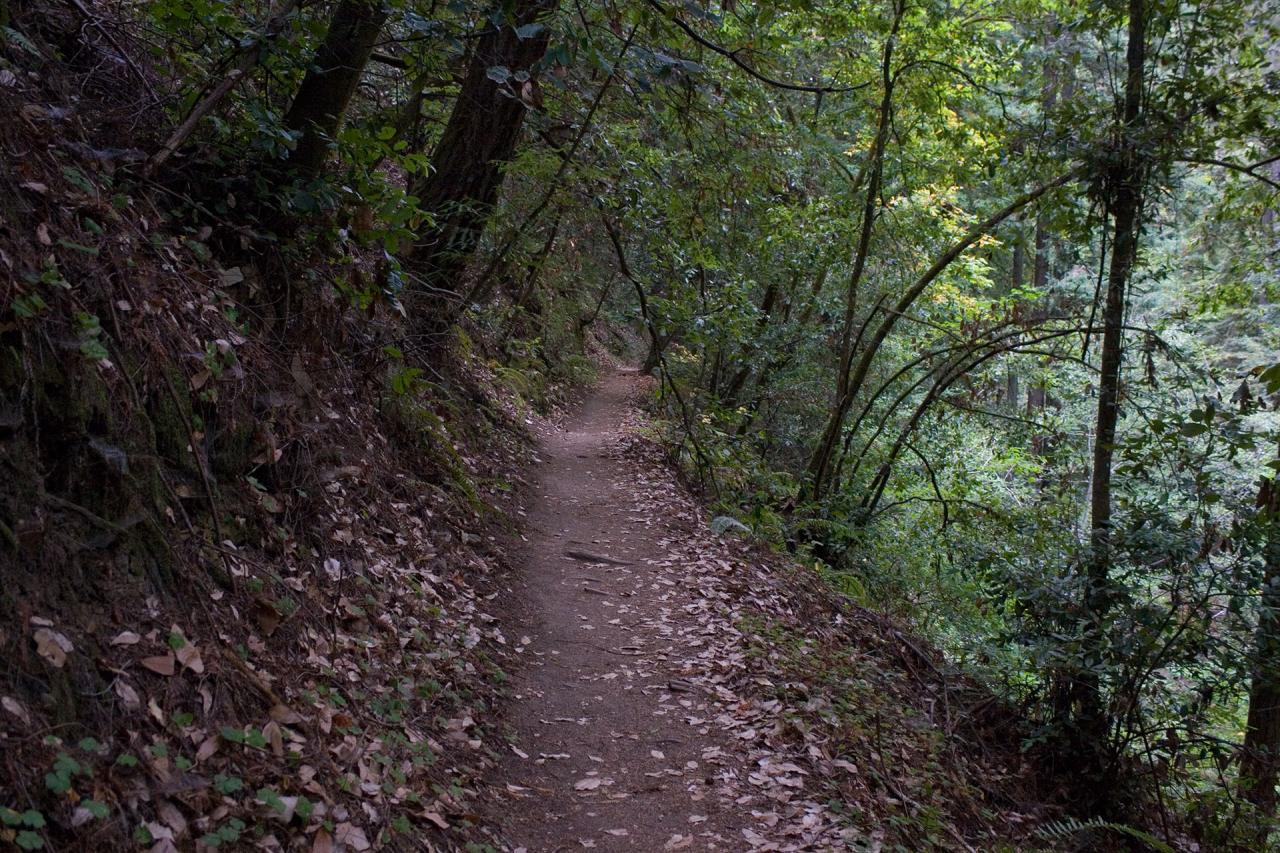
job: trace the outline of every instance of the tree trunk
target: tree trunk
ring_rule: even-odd
[[[754,334],[738,357],[739,364],[737,369],[730,377],[719,397],[727,408],[737,408],[738,399],[751,374],[754,361],[758,354],[762,339],[769,326],[776,306],[779,289],[776,280],[770,280],[762,300],[756,322]],[[800,275],[798,271],[793,277],[791,291],[798,285]],[[717,393],[717,389],[713,388],[711,393]]]
[[[1116,155],[1107,175],[1114,234],[1102,320],[1104,328],[1101,354],[1098,403],[1090,489],[1090,553],[1085,604],[1095,648],[1087,653],[1101,661],[1104,642],[1102,629],[1114,596],[1110,575],[1112,563],[1112,465],[1119,413],[1124,315],[1127,288],[1136,263],[1145,172],[1136,137],[1141,117],[1145,70],[1146,0],[1129,0],[1126,86],[1116,141]],[[1097,804],[1108,794],[1110,716],[1105,711],[1101,685],[1087,664],[1077,676],[1078,709],[1076,722],[1079,754],[1100,776],[1082,779],[1088,787],[1087,795]]]
[[[835,403],[808,466],[806,476],[811,497],[816,501],[822,498],[834,453],[860,380],[851,383],[851,374],[862,330],[854,338],[854,327],[860,283],[866,267],[880,197],[884,155],[892,125],[894,82],[893,58],[897,35],[905,12],[905,3],[895,3],[892,26],[883,48],[881,60],[882,96],[877,115],[877,131],[872,141],[866,165],[868,181],[864,197],[859,237],[847,290],[841,332]],[[875,320],[874,315],[868,315],[863,328]]]
[[[1260,515],[1265,526],[1264,550],[1264,567],[1259,619],[1255,636],[1254,659],[1245,736],[1240,769],[1240,795],[1256,807],[1260,821],[1257,840],[1265,845],[1267,831],[1274,818],[1277,802],[1276,787],[1280,770],[1280,490],[1273,479],[1264,479],[1259,490]]]
[[[389,14],[389,9],[379,0],[341,0],[335,8],[324,40],[319,47],[284,120],[287,130],[300,134],[296,147],[287,159],[291,173],[306,178],[315,178],[320,174],[365,67]]]
[[[437,330],[445,328],[458,311],[460,299],[458,278],[475,249],[497,199],[503,178],[502,165],[513,156],[527,108],[522,98],[531,91],[532,77],[548,45],[549,33],[545,27],[522,38],[517,30],[532,24],[556,8],[556,0],[515,0],[508,19],[500,26],[488,28],[477,40],[452,113],[432,156],[430,174],[414,183],[411,190],[435,221],[420,234],[414,249],[414,267],[429,301],[427,325]],[[530,75],[529,83],[516,82],[516,76]],[[501,84],[496,79],[510,73]]]
[[[1025,246],[1020,228],[1014,242],[1011,261],[1010,280],[1010,290],[1017,291],[1023,287],[1025,275]],[[1004,393],[1004,405],[1017,410],[1019,404],[1020,388],[1019,377],[1012,365],[1006,365],[1006,379]]]

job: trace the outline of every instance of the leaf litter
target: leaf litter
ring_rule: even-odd
[[[516,758],[503,759],[503,777],[541,796],[495,794],[496,814],[513,849],[548,850],[575,838],[607,850],[865,850],[898,843],[913,849],[981,849],[984,840],[1021,837],[1036,800],[1021,796],[1022,774],[1015,742],[989,737],[978,743],[963,741],[940,707],[946,695],[960,707],[976,686],[917,662],[902,646],[919,647],[882,618],[835,598],[810,571],[737,538],[713,535],[699,503],[680,487],[635,402],[646,386],[646,379],[619,373],[567,427],[543,431],[545,467],[530,521],[524,580],[512,593],[530,609],[518,629],[532,635],[525,672],[509,713]],[[589,540],[594,556],[593,594],[582,595],[581,560],[565,559],[565,539]],[[598,628],[588,641],[577,636],[584,621]],[[603,762],[610,777],[592,769],[583,755]],[[542,759],[562,755],[567,773]],[[517,760],[522,752],[541,755],[538,761]]]

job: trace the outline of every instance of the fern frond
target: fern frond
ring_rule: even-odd
[[[1100,831],[1109,831],[1124,835],[1142,842],[1158,853],[1177,853],[1172,847],[1148,833],[1126,824],[1105,821],[1097,817],[1084,821],[1074,817],[1069,817],[1046,824],[1034,833],[1038,838],[1048,841],[1061,841],[1081,832]]]

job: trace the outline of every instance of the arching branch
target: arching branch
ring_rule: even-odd
[[[752,77],[773,87],[787,90],[818,94],[854,92],[870,86],[875,81],[871,81],[851,86],[818,86],[794,83],[777,79],[765,74],[740,57],[741,49],[728,49],[702,36],[693,28],[658,0],[647,0],[648,4],[683,31],[696,43],[730,60],[733,64]]]

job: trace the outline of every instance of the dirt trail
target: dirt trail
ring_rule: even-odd
[[[623,448],[634,429],[635,402],[650,380],[626,371],[610,375],[567,426],[544,433],[536,498],[529,511],[523,580],[514,592],[527,612],[521,655],[528,660],[517,676],[509,719],[515,739],[503,770],[510,802],[502,819],[511,848],[532,853],[586,849],[609,851],[834,849],[831,823],[819,805],[791,799],[804,782],[794,764],[771,768],[750,752],[733,709],[745,705],[727,687],[726,671],[747,672],[731,599],[715,576],[732,570],[726,560],[703,559],[710,538],[693,502],[677,494],[669,472],[628,457]],[[806,835],[774,846],[769,828],[780,823]],[[777,788],[785,798],[764,793]]]

